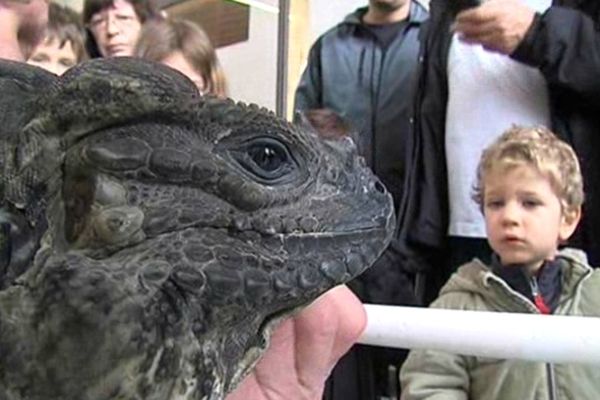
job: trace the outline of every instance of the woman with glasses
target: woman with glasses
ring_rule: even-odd
[[[149,0],[85,0],[83,10],[83,20],[88,32],[87,48],[91,57],[102,57],[131,56],[143,24],[149,19],[160,19],[161,15]]]

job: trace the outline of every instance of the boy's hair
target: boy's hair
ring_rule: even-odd
[[[88,58],[87,52],[85,48],[85,36],[83,26],[80,15],[69,7],[64,7],[54,3],[49,3],[48,27],[46,36],[47,40],[57,40],[61,49],[67,41],[70,42],[76,56],[78,63]]]
[[[160,62],[176,51],[180,51],[193,68],[201,75],[208,93],[223,97],[227,97],[227,86],[224,72],[219,62],[214,48],[206,32],[198,24],[182,19],[166,19],[150,21],[143,26],[134,52],[135,56],[154,61]]]
[[[552,188],[559,199],[564,213],[570,213],[582,206],[584,200],[583,181],[577,156],[571,146],[558,138],[549,130],[543,127],[526,127],[514,126],[503,134],[483,152],[478,166],[476,182],[474,187],[473,198],[483,210],[484,202],[485,178],[489,171],[496,168],[506,170],[525,165],[534,168],[548,179]]]

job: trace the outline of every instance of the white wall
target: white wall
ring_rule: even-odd
[[[277,38],[278,18],[277,14],[257,8],[250,8],[250,24],[248,41],[217,49],[218,56],[227,76],[229,87],[229,95],[236,100],[255,103],[273,110],[275,109],[277,68]],[[262,2],[277,5],[277,0],[262,1]]]
[[[310,0],[310,15],[311,21],[310,25],[311,35],[311,43],[315,41],[319,35],[343,20],[345,16],[355,10],[356,8],[368,5],[368,0]]]
[[[250,29],[248,41],[218,49],[217,53],[228,78],[230,96],[235,99],[259,104],[273,110],[275,106],[277,68],[277,30],[278,18],[277,14],[257,8],[252,7],[250,11]],[[319,35],[342,20],[349,13],[358,7],[368,4],[368,0],[310,0],[310,43],[314,42]],[[269,6],[278,7],[278,0],[258,0]]]

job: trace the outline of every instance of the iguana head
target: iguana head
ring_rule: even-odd
[[[34,103],[35,113],[12,138],[4,157],[4,220],[23,222],[35,233],[28,244],[35,259],[14,273],[10,258],[5,263],[9,281],[0,295],[0,319],[21,316],[20,333],[0,337],[0,345],[23,340],[33,341],[19,363],[24,371],[1,377],[3,387],[39,386],[26,393],[31,400],[40,392],[47,398],[117,398],[134,394],[146,399],[197,398],[217,399],[233,388],[254,364],[266,346],[271,323],[315,299],[321,293],[356,276],[376,260],[390,240],[394,224],[391,196],[363,163],[350,140],[321,141],[310,126],[295,126],[258,107],[199,96],[192,82],[170,69],[138,60],[119,58],[90,61],[74,68],[55,80]],[[14,306],[16,285],[27,309]],[[44,361],[33,370],[29,363]]]

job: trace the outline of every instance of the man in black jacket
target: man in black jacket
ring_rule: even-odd
[[[421,23],[429,16],[426,10],[419,2],[407,0],[370,0],[368,7],[361,8],[350,14],[340,23],[318,38],[309,53],[308,63],[295,94],[295,110],[300,111],[329,108],[342,116],[349,124],[359,152],[391,193],[397,207],[402,197],[407,149],[405,140],[408,136],[411,98],[419,46],[418,36]],[[374,399],[380,396],[394,395],[396,382],[388,380],[389,366],[398,367],[404,357],[404,353],[396,350],[385,350],[357,345],[334,371],[326,392],[327,399]],[[404,270],[392,245],[373,267],[350,285],[362,301],[383,304],[415,304],[412,279]]]
[[[533,70],[543,78],[543,87],[538,94],[546,98],[548,122],[552,129],[574,147],[580,159],[586,191],[583,221],[571,244],[586,251],[592,265],[600,265],[600,158],[595,153],[600,146],[600,72],[600,3],[594,0],[549,0],[545,10],[537,13],[526,0],[487,0],[480,6],[456,14],[448,0],[431,0],[431,18],[423,32],[417,90],[413,112],[415,118],[411,136],[411,164],[405,197],[401,209],[399,220],[402,253],[407,264],[420,266],[427,274],[429,298],[433,298],[458,263],[449,255],[457,249],[449,239],[449,222],[452,217],[449,202],[449,183],[458,172],[447,161],[449,142],[447,124],[453,79],[448,74],[456,64],[451,51],[457,37],[460,42],[482,47],[486,51],[502,55],[506,60]],[[509,102],[500,107],[488,110],[486,115],[490,122],[506,108],[511,106]],[[470,108],[463,113],[462,126],[475,118]],[[474,110],[479,106],[480,98],[474,95],[470,103]],[[479,82],[487,82],[484,76],[472,77]],[[481,256],[482,251],[474,251],[469,256]],[[468,252],[463,252],[462,260],[469,258]]]

